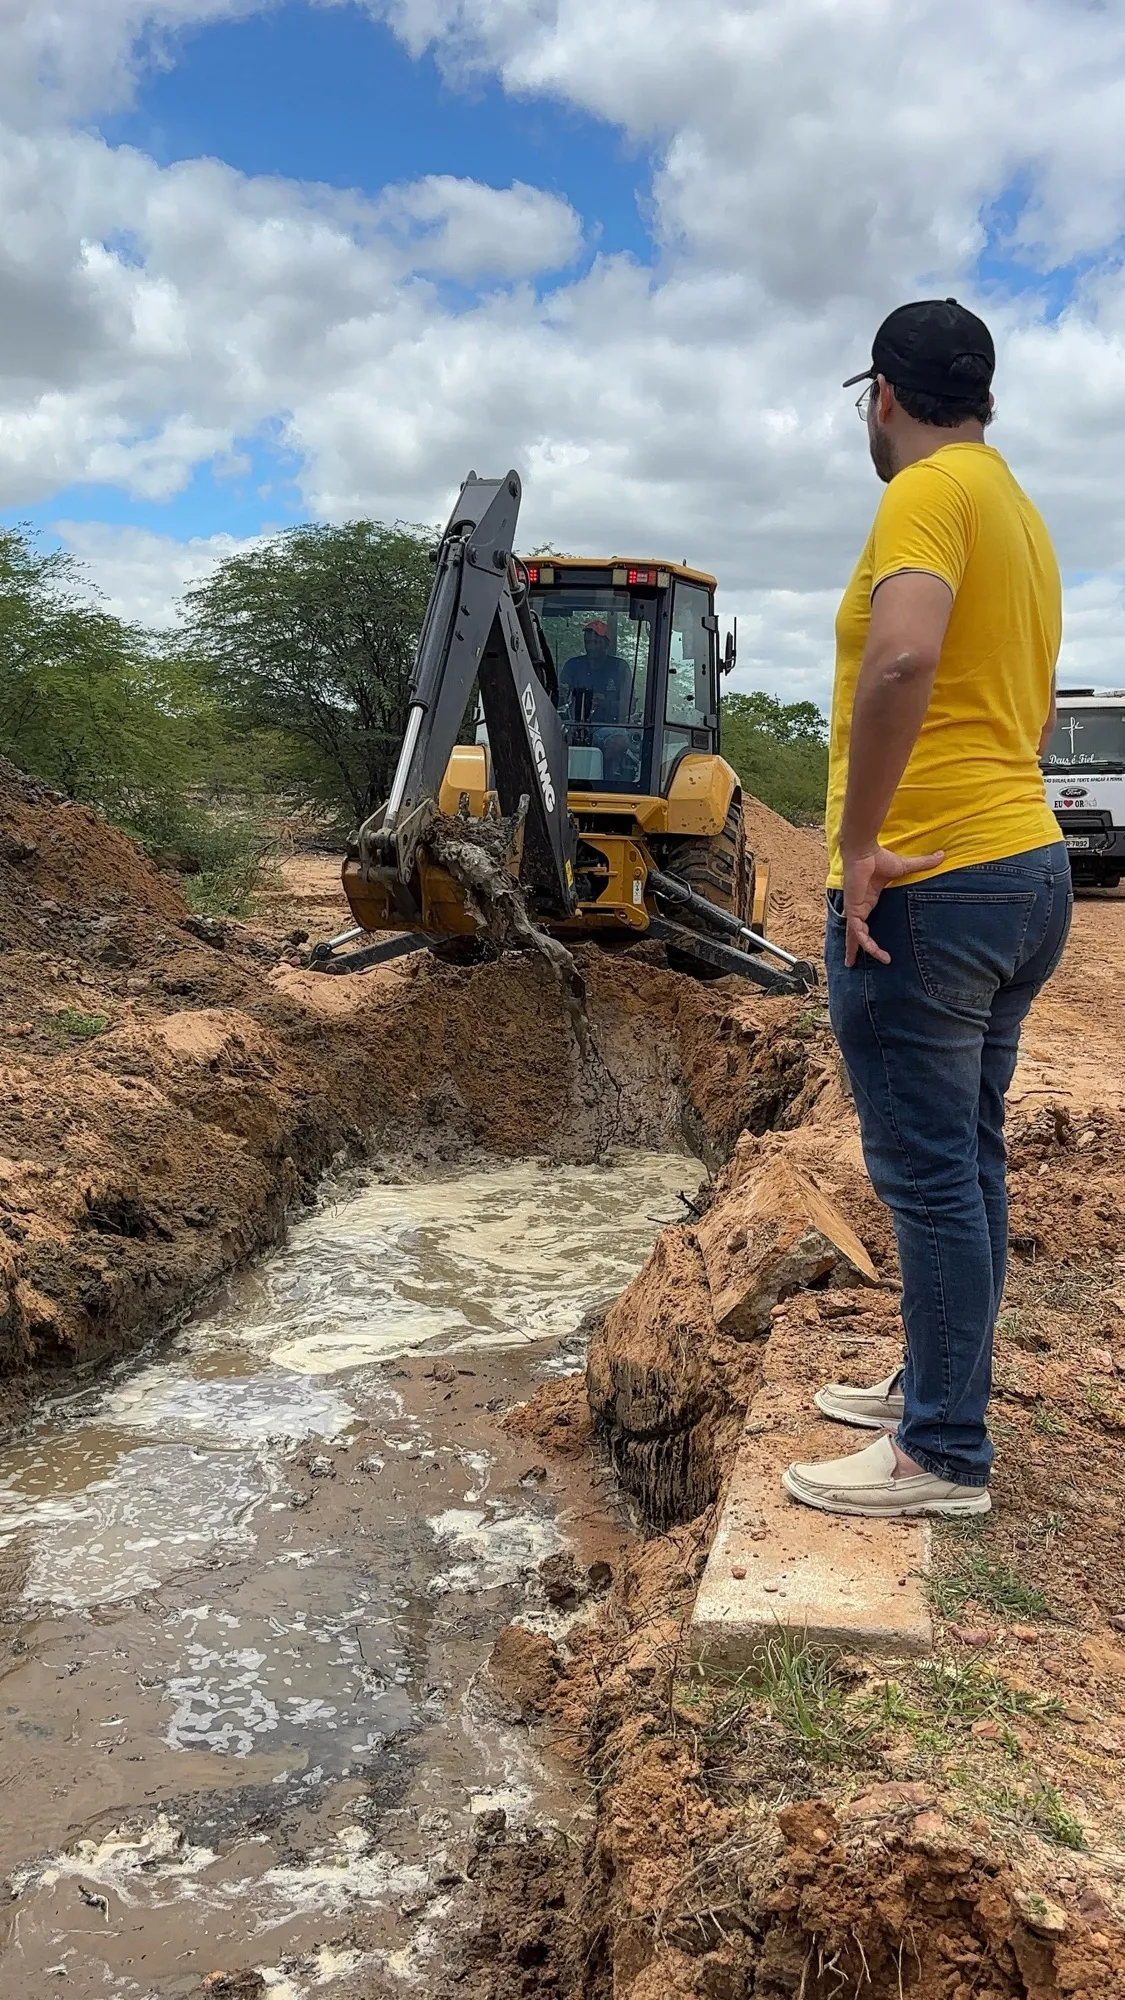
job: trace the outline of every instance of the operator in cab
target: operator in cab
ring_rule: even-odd
[[[610,651],[609,628],[605,619],[595,618],[588,621],[583,630],[584,653],[565,661],[559,676],[559,709],[564,718],[593,725],[618,723],[628,702],[629,672],[625,662]]]

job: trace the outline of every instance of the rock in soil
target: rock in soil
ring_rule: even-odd
[[[528,1722],[543,1714],[548,1706],[561,1670],[561,1663],[553,1641],[545,1634],[533,1632],[517,1624],[509,1624],[498,1636],[486,1669],[486,1676],[490,1691],[499,1698],[498,1706],[517,1720]]]
[[[805,1175],[782,1158],[773,1159],[715,1202],[697,1226],[697,1237],[706,1270],[715,1324],[723,1332],[750,1339],[767,1331],[773,1307],[799,1289],[829,1278],[834,1285],[854,1283],[878,1284],[878,1276],[866,1250],[835,1203],[822,1194]]]
[[[562,1610],[574,1609],[590,1595],[591,1583],[588,1576],[571,1552],[563,1550],[548,1557],[539,1565],[538,1573],[548,1604]]]

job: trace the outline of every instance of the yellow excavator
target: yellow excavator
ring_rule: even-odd
[[[389,798],[359,829],[344,862],[343,884],[356,925],[315,950],[312,963],[343,972],[425,944],[447,957],[471,949],[482,930],[480,899],[459,863],[474,837],[490,846],[536,928],[561,940],[658,938],[673,965],[705,978],[736,972],[773,992],[801,992],[816,982],[814,969],[765,937],[769,868],[747,850],[739,779],[719,753],[719,679],[735,663],[733,634],[720,658],[713,577],[676,563],[552,556],[522,560],[514,554],[521,487],[517,474],[495,479],[467,478],[435,555],[435,578],[418,645],[404,738]],[[365,933],[376,933],[381,942],[345,953]],[[477,741],[462,741],[467,716]]]

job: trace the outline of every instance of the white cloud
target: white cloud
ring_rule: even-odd
[[[260,538],[238,538],[224,533],[182,541],[137,527],[61,520],[51,525],[61,544],[86,567],[86,579],[104,609],[125,620],[156,628],[176,623],[178,598],[192,585],[204,581],[226,557],[253,548]]]
[[[35,126],[44,118],[78,117],[121,107],[130,101],[138,74],[150,65],[173,59],[176,31],[268,11],[274,0],[0,0],[0,107],[13,124]]]
[[[1024,234],[1056,256],[1098,251],[1125,229],[1125,22],[1119,9],[1045,0],[919,0],[905,13],[896,0],[717,0],[700,10],[670,0],[620,0],[612,9],[584,0],[368,0],[369,12],[392,23],[414,53],[432,47],[449,69],[494,68],[515,93],[547,93],[598,115],[665,149],[656,195],[664,234],[756,272],[770,291],[801,304],[920,274],[958,268],[980,240],[978,209],[1017,175],[1025,176],[1032,197]]]
[[[1121,643],[1125,632],[1125,569],[1117,574],[1088,579],[1074,584],[1066,594],[1063,643],[1059,668],[1059,685],[1125,688],[1125,646]]]
[[[448,175],[431,175],[413,183],[388,189],[376,208],[379,219],[393,239],[401,240],[412,269],[469,283],[487,278],[516,279],[552,271],[574,262],[582,243],[581,221],[567,201],[518,182],[504,190]]]
[[[888,0],[716,0],[704,10],[644,0],[368,0],[414,50],[432,45],[449,70],[494,69],[511,93],[543,93],[612,121],[654,157],[655,268],[610,256],[544,290],[597,224],[547,192],[433,175],[370,200],[194,161],[163,170],[139,153],[110,147],[65,120],[126,99],[147,47],[172,60],[177,28],[259,11],[246,0],[59,0],[40,8],[0,0],[0,98],[11,114],[0,136],[0,505],[29,506],[74,481],[108,481],[153,500],[181,490],[195,470],[269,427],[294,454],[308,511],[434,520],[467,470],[517,466],[525,478],[524,541],[661,552],[714,568],[743,620],[741,681],[804,692],[827,685],[832,609],[878,499],[861,429],[839,382],[864,361],[876,320],[900,298],[950,289],[986,310],[1000,345],[996,441],[1045,512],[1067,567],[1106,578],[1125,569],[1125,500],[1118,443],[1125,427],[1125,286],[1116,244],[1125,224],[1125,16],[1065,0],[916,0],[907,17]],[[1012,248],[1034,272],[1075,256],[1092,262],[1071,307],[1051,323],[1036,292],[978,297],[972,279],[990,205],[1017,185],[1025,195]],[[160,605],[176,582],[171,543],[84,528],[85,554],[113,569],[119,601]],[[1067,642],[1086,663],[1120,654],[1123,621],[1117,586],[1094,582],[1072,595]],[[437,281],[477,287],[477,302],[450,304]]]

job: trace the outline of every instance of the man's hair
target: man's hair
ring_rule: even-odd
[[[987,426],[992,420],[992,410],[987,385],[980,389],[966,389],[955,399],[929,395],[912,389],[900,389],[891,383],[896,400],[907,415],[919,423],[941,428],[953,428],[972,420]]]

